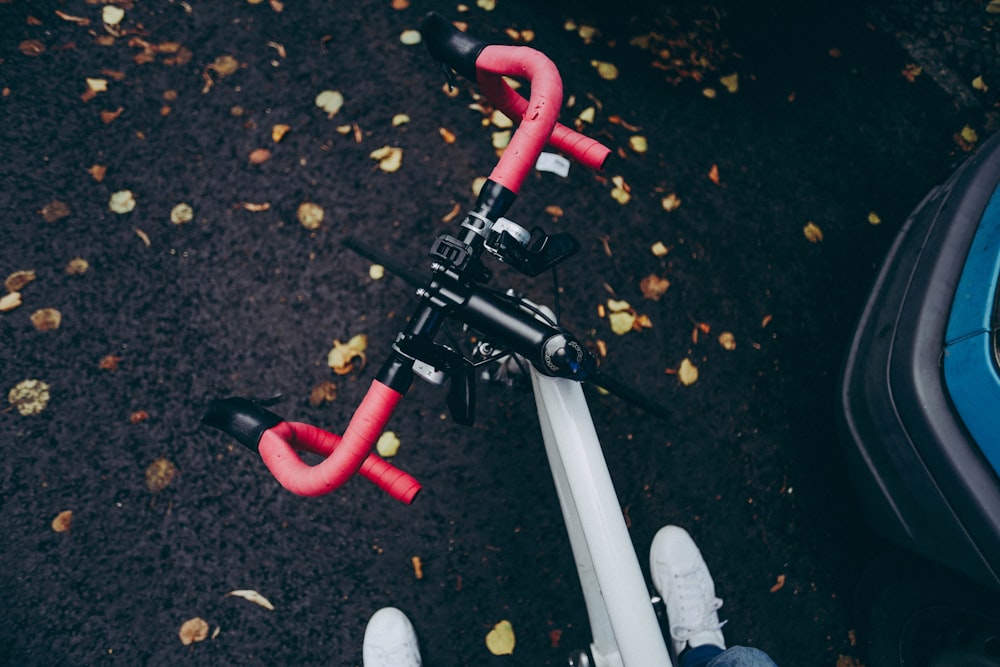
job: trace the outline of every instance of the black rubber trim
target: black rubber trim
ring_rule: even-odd
[[[421,34],[431,55],[467,79],[474,82],[477,80],[476,61],[482,50],[489,44],[459,30],[449,21],[437,13],[430,12],[422,19]]]
[[[250,450],[257,451],[260,439],[264,432],[282,422],[282,418],[248,399],[239,397],[232,397],[223,399],[214,399],[208,405],[201,419],[202,423],[225,432]]]

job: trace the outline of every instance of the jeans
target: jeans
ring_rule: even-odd
[[[682,667],[776,667],[775,663],[763,652],[755,648],[736,646],[725,650],[715,645],[702,645],[690,648],[682,653],[680,663]]]

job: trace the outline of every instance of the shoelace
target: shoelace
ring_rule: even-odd
[[[670,620],[670,633],[673,639],[683,643],[699,632],[713,632],[721,630],[727,621],[719,621],[716,612],[722,605],[722,601],[719,597],[707,598],[699,570],[696,566],[689,571],[674,573],[671,592],[678,602],[679,618]]]

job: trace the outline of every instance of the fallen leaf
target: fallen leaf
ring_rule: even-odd
[[[36,57],[45,52],[46,48],[42,42],[38,40],[25,40],[19,43],[19,49],[22,54],[29,57]]]
[[[595,68],[602,79],[609,80],[614,80],[618,78],[619,74],[618,67],[609,62],[595,60],[591,60],[591,66]]]
[[[968,125],[965,125],[960,132],[962,139],[971,144],[978,142],[978,135],[974,129]]]
[[[496,6],[496,0],[476,0],[476,6],[485,11],[493,11]]]
[[[149,236],[143,230],[139,228],[135,228],[134,232],[139,239],[143,242],[146,247],[151,247],[151,240]]]
[[[289,131],[292,128],[286,124],[275,124],[272,128],[272,134],[271,132],[272,142],[279,143]]]
[[[259,148],[252,151],[249,155],[249,162],[254,165],[259,165],[264,163],[271,159],[272,155],[271,151],[265,148]]]
[[[87,170],[95,182],[101,183],[106,175],[107,167],[102,165],[94,164]]]
[[[297,208],[297,217],[301,225],[307,229],[314,230],[319,228],[322,224],[325,214],[323,208],[316,204],[311,202],[304,202]]]
[[[329,90],[323,90],[315,99],[315,105],[319,107],[327,113],[328,118],[332,119],[337,114],[344,104],[344,97],[339,91]]]
[[[870,212],[868,215],[868,222],[873,225],[877,225],[881,223],[881,218],[874,212]]]
[[[715,164],[713,164],[710,169],[708,175],[709,180],[716,185],[720,185],[720,175],[718,166]]]
[[[162,491],[170,484],[177,474],[176,466],[169,460],[165,458],[160,458],[153,461],[147,468],[145,472],[145,478],[147,489],[154,494]]]
[[[505,149],[509,144],[513,133],[509,130],[506,130],[492,133],[492,146],[497,150]]]
[[[577,116],[577,120],[583,123],[593,124],[596,112],[595,107],[591,106],[586,108]]]
[[[448,129],[441,127],[438,132],[446,144],[451,144],[455,143],[456,139],[456,135]]]
[[[98,365],[99,369],[113,372],[118,370],[122,357],[113,355],[107,355],[101,359]]]
[[[913,83],[917,77],[922,73],[922,67],[915,64],[908,63],[900,73],[911,83]]]
[[[500,129],[509,129],[513,127],[513,122],[509,117],[499,110],[495,110],[490,116],[489,122],[496,127]]]
[[[214,71],[220,78],[230,76],[239,70],[240,66],[240,62],[230,54],[225,54],[218,57],[210,64],[206,66],[206,69]]]
[[[776,578],[776,583],[770,587],[769,592],[774,593],[781,589],[784,585],[786,580],[786,574],[779,574]]]
[[[392,0],[391,7],[396,10],[402,10],[407,9],[410,5],[409,0]]]
[[[21,293],[17,291],[12,291],[0,298],[0,312],[8,312],[13,310],[22,305]]]
[[[376,442],[376,450],[381,457],[388,458],[395,456],[398,452],[401,442],[394,432],[390,431],[384,431]]]
[[[396,171],[400,168],[404,151],[400,148],[386,145],[372,152],[369,157],[377,161],[380,169],[385,172],[391,173]]]
[[[710,87],[705,87],[702,91],[703,96],[709,99],[715,99],[717,96],[717,92],[714,88]]]
[[[131,413],[129,417],[129,421],[133,424],[137,424],[142,422],[148,420],[150,416],[148,412],[144,410],[139,410]]]
[[[259,203],[245,202],[241,202],[241,206],[246,210],[252,212],[260,212],[269,210],[271,208],[271,204],[268,202]]]
[[[55,222],[61,219],[69,216],[71,212],[69,206],[65,203],[59,200],[55,200],[45,205],[39,212],[45,222]]]
[[[563,216],[564,212],[562,208],[555,205],[545,206],[545,212],[554,218],[559,218]]]
[[[385,268],[383,265],[375,263],[377,264],[372,264],[369,268],[369,277],[374,280],[379,280],[383,278],[385,274]]]
[[[739,76],[737,72],[729,75],[720,77],[719,81],[726,89],[731,94],[738,92],[739,86]]]
[[[125,11],[119,7],[110,4],[104,6],[101,13],[103,23],[108,26],[117,26],[124,19]]]
[[[409,29],[402,32],[399,39],[402,44],[409,46],[418,44],[423,40],[419,30]]]
[[[20,382],[11,389],[8,394],[8,402],[15,407],[22,416],[29,416],[41,413],[45,408],[50,398],[50,385],[37,379],[28,379]]]
[[[366,362],[367,337],[363,334],[358,334],[350,339],[346,344],[338,340],[334,340],[334,346],[328,354],[328,365],[337,375],[347,375],[356,369],[359,371],[363,369]]]
[[[270,611],[275,609],[272,603],[265,597],[255,590],[249,589],[239,589],[228,593],[223,597],[237,597],[245,599],[258,605]]]
[[[1000,14],[1000,0],[990,0],[990,1],[986,8],[986,12],[992,14]]]
[[[803,234],[808,241],[812,243],[820,243],[823,239],[823,232],[816,224],[810,221],[803,227]]]
[[[622,176],[618,175],[612,178],[612,183],[616,186],[612,189],[611,196],[620,204],[625,205],[631,200],[631,188],[624,180]]]
[[[971,84],[973,88],[982,92],[987,92],[989,89],[982,76],[982,74],[973,79]]]
[[[697,367],[693,364],[689,358],[685,357],[682,361],[677,371],[678,378],[683,385],[689,386],[697,382],[699,374]]]
[[[179,203],[171,209],[170,218],[171,222],[178,225],[187,223],[192,221],[194,213],[192,207],[185,203]]]
[[[61,313],[57,309],[51,308],[44,308],[35,311],[30,317],[32,323],[36,330],[41,331],[47,331],[59,329],[61,322]]]
[[[36,273],[32,270],[20,270],[12,273],[5,279],[4,286],[10,292],[17,292],[21,290],[36,279]]]
[[[85,259],[77,257],[69,261],[65,269],[65,273],[69,275],[81,275],[87,272],[89,268],[89,263]]]
[[[92,22],[88,18],[71,15],[60,10],[55,10],[55,14],[60,18],[66,21],[82,26],[88,26]]]
[[[179,631],[180,640],[184,645],[188,645],[205,640],[208,636],[209,628],[208,623],[199,617],[195,617],[184,622]]]
[[[123,107],[118,107],[115,111],[102,110],[99,114],[101,119],[105,124],[109,124],[119,117],[123,113],[124,109]]]
[[[415,578],[419,580],[423,578],[422,562],[420,556],[412,556],[411,559],[411,563],[413,567],[414,573]]]
[[[774,317],[770,314],[766,314],[762,319],[761,324],[761,328],[765,328],[769,325],[773,318]]]
[[[720,334],[718,338],[719,343],[725,350],[731,351],[736,349],[736,340],[734,334],[731,332],[725,331]]]
[[[502,620],[493,627],[487,635],[485,640],[488,650],[494,655],[512,655],[515,647],[516,639],[512,624],[507,620]]]
[[[611,312],[608,316],[612,331],[619,335],[623,335],[633,330],[634,325],[636,321],[636,315],[628,311],[621,311],[619,312]]]
[[[629,146],[634,152],[641,154],[648,152],[648,143],[646,137],[641,135],[631,135],[628,140]]]
[[[120,190],[112,194],[109,201],[109,208],[114,212],[120,214],[126,214],[134,210],[136,205],[136,201],[133,194],[130,190]]]
[[[324,381],[313,387],[310,393],[309,402],[313,407],[331,402],[336,399],[337,393],[337,385],[328,381]]]
[[[405,124],[409,123],[411,119],[407,114],[400,113],[393,116],[391,123],[393,127],[398,127]]]
[[[676,210],[681,204],[681,200],[674,192],[661,199],[661,205],[664,210],[668,212]]]
[[[480,176],[473,179],[471,186],[473,194],[477,196],[488,179],[485,177]]]
[[[663,257],[667,255],[669,251],[668,247],[660,241],[656,241],[650,248],[653,255],[657,257]]]
[[[670,286],[670,281],[654,274],[650,274],[640,281],[640,290],[645,298],[656,301],[667,291]]]
[[[58,533],[69,531],[71,527],[73,511],[69,510],[63,510],[54,517],[51,523],[52,530]]]

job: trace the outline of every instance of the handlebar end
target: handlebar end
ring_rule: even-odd
[[[425,15],[421,27],[421,34],[431,55],[470,81],[477,81],[476,60],[488,43],[458,30],[449,20],[434,12],[430,12]]]
[[[238,397],[232,397],[223,399],[214,399],[207,405],[200,421],[208,426],[221,430],[231,436],[248,449],[257,450],[262,434],[269,429],[284,421],[281,417],[267,410],[249,399]]]

